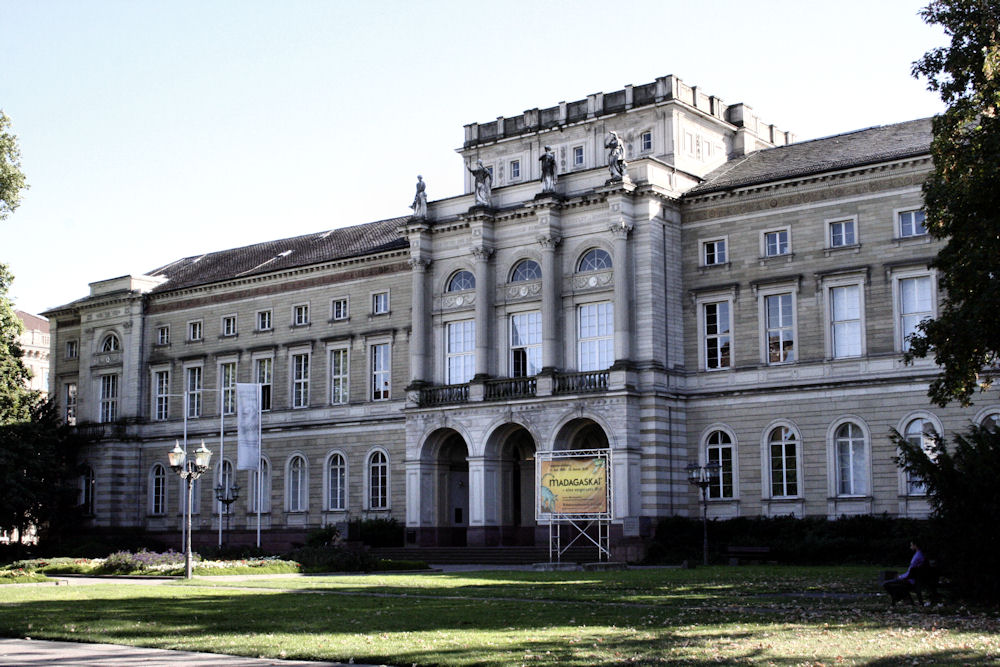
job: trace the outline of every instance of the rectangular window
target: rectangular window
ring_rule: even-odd
[[[703,304],[705,355],[705,366],[706,370],[722,369],[729,368],[731,363],[730,315],[728,302],[718,302]]]
[[[65,355],[67,359],[74,359],[78,357],[78,342],[75,340],[71,340],[66,342]]]
[[[832,350],[834,358],[856,357],[862,355],[862,336],[861,321],[860,288],[857,284],[839,287],[833,287],[829,289]]]
[[[907,338],[917,332],[917,325],[922,321],[933,316],[933,305],[930,276],[919,276],[899,280],[900,318],[900,328],[904,352],[910,348]]]
[[[609,368],[614,362],[614,355],[613,304],[609,302],[579,306],[578,314],[578,365],[580,371],[603,370]]]
[[[788,230],[779,230],[764,233],[764,248],[766,257],[770,257],[789,254]]]
[[[541,371],[542,355],[542,325],[541,312],[532,312],[513,315],[510,321],[511,377],[528,377],[537,375]]]
[[[226,337],[237,336],[237,315],[230,315],[223,317],[221,331],[222,335]]]
[[[257,311],[256,316],[256,327],[258,331],[268,331],[272,329],[272,310],[263,310],[261,311]]]
[[[261,385],[261,411],[267,411],[271,409],[272,381],[272,368],[273,366],[271,358],[261,358],[256,360],[256,365],[255,372],[256,382]]]
[[[200,417],[202,413],[202,368],[200,367],[190,367],[186,369],[186,390],[188,405],[188,418],[195,418]]]
[[[349,318],[348,298],[334,299],[331,304],[331,316],[333,320],[345,320]]]
[[[734,497],[733,473],[733,449],[731,444],[708,446],[706,454],[707,463],[716,463],[720,465],[719,477],[708,489],[710,498],[717,499],[730,499]]]
[[[119,375],[105,375],[100,377],[100,402],[99,423],[106,423],[117,421],[117,407]]]
[[[469,382],[475,373],[475,324],[472,319],[458,322],[452,322],[447,324],[447,384],[459,384]]]
[[[653,147],[652,133],[648,131],[641,134],[641,152],[647,152],[651,151]]]
[[[169,416],[169,371],[155,371],[153,380],[154,388],[154,419],[158,421],[168,420]]]
[[[385,400],[390,398],[390,347],[388,343],[371,345],[370,352],[371,384],[371,400]]]
[[[203,339],[203,328],[201,319],[196,321],[192,321],[188,323],[188,341],[199,341]]]
[[[222,404],[223,414],[228,415],[235,414],[236,408],[236,394],[237,366],[236,362],[228,362],[220,364],[219,368],[220,388],[222,392]]]
[[[389,313],[389,292],[379,292],[372,294],[372,314],[378,315],[379,314],[385,314]]]
[[[794,319],[791,293],[767,296],[765,298],[766,334],[768,354],[768,363],[775,364],[795,361],[794,336]]]
[[[77,385],[75,382],[65,384],[65,420],[68,425],[76,425],[77,394]]]
[[[927,234],[927,230],[925,224],[925,212],[922,210],[913,210],[898,212],[899,228],[899,234],[901,238],[920,236]]]
[[[703,262],[705,266],[724,264],[727,262],[726,243],[726,239],[719,239],[710,241],[703,242]]]
[[[573,163],[574,167],[580,167],[584,166],[584,146],[577,146],[573,148]]]
[[[157,345],[163,346],[168,345],[170,341],[169,332],[169,326],[163,326],[157,328],[157,332],[156,341]]]
[[[519,179],[521,174],[520,173],[520,160],[514,160],[510,162],[509,171],[510,179]]]
[[[788,497],[797,495],[797,480],[796,443],[787,441],[771,442],[770,447],[772,497]]]
[[[292,354],[292,408],[301,408],[308,407],[309,399],[309,368],[310,354]]]
[[[349,383],[348,348],[338,348],[330,350],[330,404],[345,404],[349,402]]]
[[[309,304],[300,304],[293,306],[293,326],[304,326],[309,324]]]
[[[855,228],[855,224],[854,220],[832,221],[829,226],[830,234],[830,247],[833,248],[852,246],[856,244]]]

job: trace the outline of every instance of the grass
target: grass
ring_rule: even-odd
[[[189,584],[4,587],[0,592],[0,635],[105,642],[283,658],[428,665],[768,664],[789,665],[996,664],[1000,659],[1000,617],[953,607],[889,609],[885,597],[876,597],[874,568],[712,567],[693,570],[642,569],[623,572],[506,572],[313,576],[242,581],[195,580]]]

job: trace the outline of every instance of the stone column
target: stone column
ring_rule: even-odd
[[[628,258],[628,236],[634,226],[623,217],[619,217],[609,228],[614,238],[613,268],[614,274],[614,332],[615,366],[630,362],[631,352],[631,332],[630,328],[631,314],[631,302],[632,284]]]
[[[470,249],[475,258],[476,297],[475,308],[475,335],[476,339],[475,358],[475,379],[482,380],[490,376],[489,362],[493,281],[491,268],[489,262],[493,250],[485,246],[478,246]]]
[[[538,237],[538,241],[542,249],[542,288],[543,292],[542,307],[542,373],[551,373],[562,367],[561,352],[559,333],[559,316],[562,310],[560,300],[560,277],[557,270],[556,249],[561,240],[559,236],[551,235]]]
[[[427,380],[426,374],[427,364],[427,340],[429,325],[429,309],[426,302],[426,286],[427,268],[431,262],[425,259],[414,258],[409,260],[412,282],[412,326],[410,342],[410,386],[419,386]]]

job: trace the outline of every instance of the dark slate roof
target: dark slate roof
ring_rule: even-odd
[[[832,136],[754,152],[731,160],[707,175],[705,182],[688,191],[687,195],[697,195],[779,180],[804,176],[929,153],[932,135],[931,118],[926,118],[896,124],[869,128]]]
[[[166,282],[156,287],[153,292],[162,292],[247,276],[262,274],[336,260],[355,257],[408,247],[408,241],[397,233],[397,227],[407,218],[394,218],[313,234],[272,241],[184,258],[150,271],[148,275],[167,278]]]

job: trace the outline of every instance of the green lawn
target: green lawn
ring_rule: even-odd
[[[412,665],[774,664],[789,665],[996,664],[1000,659],[1000,618],[994,613],[975,613],[956,607],[889,609],[884,597],[876,597],[875,568],[712,567],[693,570],[651,569],[596,573],[483,572],[479,573],[319,576],[147,585],[4,586],[0,591],[0,635],[106,642],[262,656]]]

